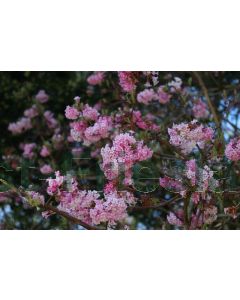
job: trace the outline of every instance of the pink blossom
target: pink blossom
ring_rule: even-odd
[[[153,153],[151,149],[144,145],[142,141],[137,141],[133,136],[128,133],[123,134],[119,134],[114,138],[112,148],[108,144],[103,148],[101,149],[101,153],[103,161],[102,166],[104,173],[108,180],[112,180],[118,177],[120,169],[123,167],[125,171],[125,183],[131,184],[131,170],[134,164],[137,162],[149,159]]]
[[[190,179],[192,187],[193,186],[197,185],[196,184],[196,170],[197,168],[195,159],[193,159],[186,162],[186,169],[187,167],[186,174],[187,178]]]
[[[30,143],[28,144],[24,144],[23,149],[24,150],[23,155],[25,158],[32,159],[34,155],[33,149],[34,150],[36,148],[36,144],[34,143]]]
[[[87,104],[86,104],[82,112],[84,118],[94,121],[96,121],[97,120],[99,115],[98,111],[94,108],[91,107]]]
[[[95,124],[94,125],[87,128],[84,133],[84,143],[85,145],[89,145],[93,143],[97,142],[102,139],[108,137],[109,133],[112,128],[112,122],[111,117],[99,117]]]
[[[44,116],[46,120],[47,124],[47,126],[51,129],[52,129],[56,128],[58,124],[56,119],[54,118],[54,114],[50,111],[45,111]]]
[[[104,72],[95,72],[87,78],[87,82],[91,85],[97,85],[101,84],[104,78]]]
[[[193,113],[194,117],[198,119],[203,118],[203,119],[208,117],[209,116],[209,112],[206,104],[200,99],[194,104],[192,111],[193,109]]]
[[[119,83],[123,90],[123,91],[127,92],[131,92],[136,89],[136,79],[134,75],[134,72],[120,71],[122,72],[118,72],[119,79]]]
[[[203,170],[202,173],[202,183],[203,181],[202,185],[203,191],[206,191],[209,187],[210,180],[213,178],[213,173],[212,169],[211,171],[209,167],[205,165]]]
[[[186,188],[185,189],[181,181],[182,180],[176,180],[178,179],[171,178],[167,176],[165,176],[161,178],[160,177],[159,182],[160,186],[170,191],[174,191],[179,193],[183,195],[184,197]]]
[[[202,124],[198,124],[196,120],[191,121],[193,122],[187,123],[181,123],[177,125],[174,124],[173,127],[168,129],[168,132],[170,136],[170,143],[175,146],[180,148],[184,154],[187,154],[191,152],[197,145],[202,149],[204,148],[206,142],[212,140],[214,134],[212,129],[209,127],[204,128]]]
[[[116,221],[120,221],[124,219],[127,215],[126,211],[127,207],[123,197],[119,197],[117,193],[110,193],[106,195],[105,196],[105,202],[101,202],[101,203],[98,202],[94,208],[90,210],[90,215],[92,219],[92,223],[96,225],[107,221],[111,224],[115,224]]]
[[[44,157],[48,157],[50,154],[50,152],[48,148],[44,145],[41,150],[40,153],[41,156]]]
[[[160,86],[158,89],[157,93],[155,98],[162,104],[165,104],[169,102],[171,98],[171,94],[170,96],[166,91],[165,93],[164,86]]]
[[[82,97],[76,96],[74,97],[74,101],[76,101],[76,103],[79,103],[81,98]]]
[[[168,216],[167,215],[167,220],[169,223],[169,224],[177,226],[181,226],[183,225],[183,221],[177,217],[174,213],[170,212]]]
[[[117,188],[116,190],[116,185],[114,181],[109,181],[104,187],[104,193],[106,194],[116,192]]]
[[[225,150],[225,154],[227,158],[233,161],[237,161],[240,160],[240,139],[238,138],[234,138],[230,140],[230,141],[227,145]]]
[[[35,95],[36,101],[37,99],[40,103],[44,103],[48,101],[49,97],[44,90],[40,90],[36,96]]]
[[[69,106],[67,106],[65,110],[65,115],[67,119],[69,119],[74,120],[78,118],[80,114],[78,110],[76,108]]]
[[[137,97],[137,101],[140,103],[142,103],[146,105],[150,105],[148,104],[155,99],[155,93],[153,89],[145,89],[145,90],[139,93],[138,93]]]
[[[38,114],[37,106],[35,105],[32,106],[32,107],[24,111],[24,116],[30,119],[34,118],[34,117],[38,116],[39,112]]]
[[[201,193],[195,192],[191,195],[191,201],[192,199],[193,203],[197,205],[199,203],[200,199],[200,197]]]
[[[53,171],[53,170],[50,165],[44,164],[46,165],[44,165],[40,168],[40,172],[45,175],[48,174],[52,173]]]
[[[47,179],[48,184],[47,193],[50,195],[52,195],[58,192],[59,191],[59,187],[63,184],[64,178],[64,176],[61,176],[59,171],[55,172],[55,174],[56,178],[54,179],[51,178]]]
[[[133,111],[132,114],[132,121],[141,129],[146,130],[157,131],[159,130],[159,126],[153,123],[153,118],[150,117],[150,114],[146,115],[144,120],[140,111]]]
[[[35,206],[44,205],[45,201],[45,200],[44,196],[38,193],[39,192],[31,191],[27,191],[27,194],[29,198],[28,199],[29,204],[33,206]]]
[[[12,134],[20,134],[32,128],[31,120],[32,119],[23,117],[18,121],[15,123],[10,123],[8,127],[8,130],[12,132]]]
[[[75,147],[77,148],[74,148],[71,150],[72,154],[75,158],[80,157],[83,151],[83,148],[79,147]]]
[[[182,83],[182,80],[178,77],[174,77],[174,80],[168,83],[168,86],[171,88],[169,89],[173,92],[182,90],[181,89]]]

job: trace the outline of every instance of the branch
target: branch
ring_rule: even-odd
[[[64,217],[70,221],[76,224],[80,225],[85,228],[89,230],[97,230],[99,229],[86,223],[78,219],[63,211],[62,211],[55,207],[49,204],[43,204],[45,205],[41,205],[38,207],[45,209],[43,210],[48,210],[53,212]],[[8,184],[5,180],[1,179],[0,178],[0,182],[11,189],[3,194],[5,196],[14,196],[14,194],[19,196],[22,197],[29,197],[29,195],[25,192],[21,190],[22,191],[20,191],[12,185]]]
[[[200,86],[207,101],[215,122],[218,128],[219,127],[220,129],[220,122],[218,118],[218,116],[214,107],[209,96],[208,91],[205,84],[200,75],[199,72],[193,71],[193,74],[198,81]]]
[[[82,221],[77,218],[76,218],[65,212],[53,206],[48,204],[43,204],[45,205],[41,205],[40,207],[46,210],[48,210],[56,213],[57,214],[62,216],[72,222],[76,224],[80,225],[85,228],[89,230],[98,230],[98,228],[94,226],[92,226]]]
[[[149,206],[138,206],[130,207],[129,206],[128,211],[132,212],[130,211],[136,211],[150,209],[158,209],[162,207],[167,206],[178,201],[182,199],[182,197],[178,197],[178,195],[174,197],[170,200],[167,200],[159,204],[154,206],[155,205]]]

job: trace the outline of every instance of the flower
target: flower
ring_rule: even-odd
[[[30,119],[34,118],[34,117],[38,116],[39,112],[38,114],[37,106],[35,105],[34,105],[30,108],[25,110],[24,112],[24,116]]]
[[[159,126],[153,123],[153,119],[151,114],[146,115],[144,120],[140,111],[133,111],[132,114],[132,121],[141,129],[146,130],[157,131],[159,130]]]
[[[133,166],[136,162],[143,161],[149,159],[153,154],[152,150],[143,144],[143,141],[137,141],[133,136],[127,133],[117,135],[114,139],[112,147],[110,147],[108,143],[104,148],[101,149],[101,153],[103,161],[101,167],[105,175],[108,180],[112,180],[116,178],[119,174],[120,168],[123,168],[125,172],[125,184],[131,184],[132,182],[131,178],[132,174],[131,170]]]
[[[104,78],[104,72],[95,72],[87,78],[87,82],[91,85],[97,85],[101,84]]]
[[[175,124],[174,123],[173,127],[168,129],[168,133],[170,137],[170,144],[180,148],[184,154],[188,154],[189,153],[197,146],[199,146],[202,150],[204,147],[206,142],[212,140],[214,133],[211,127],[204,127],[195,120],[191,121],[193,122],[187,123],[181,123],[177,125]]]
[[[44,157],[48,157],[50,154],[50,152],[48,148],[44,145],[41,150],[40,153],[41,156]]]
[[[146,105],[150,105],[148,104],[155,99],[155,93],[153,89],[145,89],[145,90],[139,93],[138,93],[137,97],[137,101],[140,103],[142,103]]]
[[[74,101],[76,101],[76,103],[79,103],[81,98],[82,97],[76,96],[74,97]]]
[[[34,155],[34,154],[33,150],[35,149],[37,145],[34,143],[30,143],[28,144],[24,144],[23,147],[23,151],[24,149],[23,155],[25,158],[32,159]]]
[[[63,184],[64,178],[64,176],[61,176],[59,171],[55,172],[55,174],[56,178],[54,179],[50,178],[46,180],[48,183],[47,193],[50,195],[52,195],[58,192],[59,191],[59,187]]]
[[[173,92],[181,90],[182,82],[182,80],[178,77],[174,77],[174,80],[168,83],[168,87],[169,86],[171,91]]]
[[[45,175],[48,174],[52,173],[53,171],[53,170],[50,165],[44,164],[46,165],[44,165],[40,168],[40,172]]]
[[[124,92],[131,92],[136,89],[136,78],[134,74],[134,72],[120,71],[122,72],[118,72],[119,79],[119,83],[122,88]]]
[[[185,194],[186,187],[185,189],[184,187],[181,180],[176,180],[178,179],[171,178],[167,176],[165,176],[161,178],[160,177],[159,182],[160,186],[170,191],[172,191],[179,192],[183,197]]]
[[[171,94],[170,96],[166,91],[165,93],[164,86],[160,86],[158,89],[157,93],[155,98],[162,104],[165,104],[169,102],[171,98]]]
[[[192,187],[193,186],[197,185],[196,184],[196,163],[195,159],[193,159],[186,162],[186,169],[187,167],[186,174],[187,178],[190,179]]]
[[[44,103],[48,101],[49,97],[44,90],[40,90],[36,96],[35,95],[36,100],[40,102],[40,103]]]
[[[96,121],[97,120],[99,115],[98,111],[94,108],[91,107],[87,104],[86,104],[82,112],[84,118],[94,121]]]
[[[170,212],[168,216],[167,215],[167,220],[169,223],[169,224],[177,226],[181,226],[183,225],[183,221],[177,217],[174,213]]]
[[[209,112],[207,108],[207,105],[200,99],[198,100],[197,100],[195,104],[194,104],[192,109],[194,117],[198,119],[202,118],[203,119],[208,117],[209,116]]]
[[[16,134],[14,135],[20,134],[32,128],[31,120],[32,119],[23,117],[18,121],[15,123],[10,123],[8,127],[8,130],[12,132],[12,134]]]
[[[230,141],[226,147],[225,152],[226,157],[231,160],[233,161],[237,161],[240,160],[240,139],[238,138],[234,138],[230,140]]]
[[[83,140],[85,145],[89,145],[98,141],[104,138],[107,138],[111,129],[112,129],[112,122],[111,117],[107,117],[103,116],[105,117],[99,117],[97,121],[96,121],[94,125],[89,127],[85,129]]]
[[[79,112],[76,108],[69,106],[67,106],[65,110],[65,115],[67,119],[69,119],[74,120],[78,118],[80,113]]]
[[[45,111],[44,114],[45,119],[47,123],[47,126],[51,129],[52,129],[56,128],[58,124],[56,119],[54,118],[54,114],[50,111]]]
[[[31,191],[27,191],[27,199],[28,203],[32,206],[35,206],[44,205],[45,201],[45,200],[44,196],[38,193],[39,192]]]

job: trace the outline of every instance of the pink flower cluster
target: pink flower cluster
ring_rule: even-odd
[[[45,201],[45,200],[44,196],[37,192],[33,191],[27,191],[27,196],[28,200],[27,198],[28,203],[32,206],[35,206],[44,205]]]
[[[216,222],[218,210],[216,206],[212,205],[207,205],[204,209],[203,213],[198,210],[195,214],[193,212],[192,215],[191,214],[189,229],[193,229],[200,228],[204,224],[208,224],[206,225],[212,224],[215,220]],[[167,217],[167,221],[172,225],[179,227],[182,227],[184,224],[184,214],[183,209],[179,209],[176,213],[170,212]]]
[[[18,121],[15,123],[10,123],[8,127],[8,130],[12,132],[14,134],[21,134],[28,130],[33,128],[32,119],[33,119],[38,116],[39,116],[39,112],[37,107],[38,106],[34,105],[28,109],[27,108],[24,112],[24,117],[23,117]],[[50,111],[45,111],[44,113],[44,117],[46,121],[47,125],[50,129],[54,129],[58,126],[58,122],[57,121],[54,117],[53,113]]]
[[[206,201],[206,194],[208,191],[212,191],[218,187],[219,183],[216,179],[213,178],[214,173],[206,164],[202,169],[197,166],[195,159],[190,159],[192,160],[186,161],[185,172],[182,173],[182,178],[178,179],[171,178],[165,175],[165,176],[159,179],[160,186],[172,192],[179,193],[182,197],[186,197],[187,191],[191,191],[191,199],[194,204],[198,204],[201,198]],[[193,189],[188,187],[190,186],[185,184],[187,178],[190,182]]]
[[[202,150],[207,142],[212,140],[214,133],[211,127],[205,127],[201,124],[200,124],[195,120],[191,121],[193,122],[187,123],[181,123],[177,125],[175,124],[174,123],[173,127],[168,129],[168,131],[170,138],[170,144],[180,148],[184,154],[188,154],[198,145]]]
[[[24,116],[31,119],[39,115],[39,113],[36,105],[34,105],[28,109],[27,108],[24,112]]]
[[[36,100],[40,102],[41,103],[46,103],[49,99],[49,97],[44,90],[40,90],[36,96],[35,95]]]
[[[173,79],[172,81],[168,83],[168,87],[169,86],[171,91],[174,92],[180,91],[182,87],[182,80],[178,77],[174,77],[174,81]]]
[[[53,170],[51,166],[47,164],[43,165],[40,169],[40,172],[45,175],[49,174],[53,172]]]
[[[201,119],[201,118],[203,119],[208,117],[209,115],[209,113],[206,103],[204,102],[200,99],[198,100],[194,103],[194,104],[192,109],[194,117],[197,119]]]
[[[160,127],[153,122],[154,118],[155,117],[150,114],[146,115],[144,119],[142,116],[142,114],[139,110],[137,111],[133,111],[132,114],[132,120],[140,129],[145,130],[158,131]]]
[[[165,90],[164,86],[160,86],[156,92],[152,89],[146,89],[138,94],[137,97],[137,101],[146,105],[147,105],[154,100],[156,100],[160,102],[158,103],[164,104],[168,103],[170,101],[171,97],[171,95],[165,91]]]
[[[116,179],[119,175],[121,169],[124,169],[125,175],[124,183],[127,185],[132,185],[132,168],[135,163],[149,159],[153,153],[151,149],[144,145],[142,141],[137,141],[132,135],[128,133],[123,133],[125,134],[120,134],[115,137],[111,148],[108,143],[105,147],[101,149],[101,153],[103,162],[101,167],[106,177],[109,181]]]
[[[56,129],[54,128],[58,127],[58,123],[56,119],[54,118],[54,114],[50,111],[48,110],[44,112],[44,117],[46,121],[47,126],[51,129]]]
[[[41,156],[44,157],[48,157],[50,154],[50,150],[48,149],[49,148],[44,145],[41,150],[40,153]]]
[[[12,134],[18,135],[16,134],[21,134],[26,131],[32,128],[32,126],[31,119],[29,118],[24,117],[15,123],[10,123],[8,127],[8,130],[12,132]]]
[[[214,173],[206,164],[203,168],[198,168],[195,160],[193,159],[191,160],[186,162],[186,177],[190,180],[191,184],[191,185],[196,187],[196,191],[191,195],[192,202],[196,204],[200,201],[200,198],[205,199],[206,199],[206,192],[215,190],[218,187],[219,183],[216,179],[213,178]]]
[[[76,181],[72,178],[69,186],[67,190],[64,190],[62,187],[65,180],[66,182],[66,177],[61,176],[59,172],[56,172],[56,178],[54,179],[51,178],[47,180],[48,182],[48,187],[47,192],[51,195],[55,194],[59,203],[58,208],[59,209],[66,212],[71,215],[91,225],[99,225],[97,224],[108,222],[108,224],[113,225],[118,221],[123,220],[127,215],[127,206],[135,203],[135,198],[131,193],[127,192],[118,192],[114,190],[107,192],[106,190],[102,199],[97,191],[93,191],[79,190]]]
[[[34,154],[33,150],[37,147],[36,143],[30,143],[28,144],[24,144],[23,147],[23,156],[26,158],[31,159],[33,158]]]
[[[122,71],[118,72],[119,79],[119,83],[122,88],[124,92],[131,92],[135,90],[136,88],[136,82],[137,82],[136,78],[134,74],[134,72],[133,72]]]
[[[185,191],[186,189],[183,185],[182,181],[180,180],[175,179],[167,176],[165,176],[161,178],[160,177],[159,182],[160,186],[170,191],[179,193],[183,196],[185,195]]]
[[[191,181],[191,185],[194,186],[196,185],[196,176],[197,168],[195,159],[192,159],[186,162],[186,174],[187,178]]]
[[[237,161],[240,160],[240,139],[238,138],[234,138],[230,140],[230,141],[226,147],[225,152],[226,157],[231,160],[233,161]]]
[[[31,136],[30,135],[26,136],[26,140],[18,146],[23,152],[23,157],[29,159],[34,159],[34,161],[38,163],[40,173],[45,175],[53,172],[51,165],[54,159],[53,157],[50,157],[52,150],[57,151],[61,150],[63,146],[63,137],[61,133],[61,129],[59,123],[55,118],[53,113],[49,110],[45,110],[42,104],[48,101],[48,96],[43,90],[38,92],[34,99],[35,104],[34,104],[29,108],[24,111],[24,116],[18,122],[9,124],[8,129],[14,134],[19,134],[23,133],[27,130],[31,129]],[[43,145],[30,142],[29,144],[28,138],[30,137],[30,141],[32,141],[32,137],[34,137],[34,141],[46,141]]]
[[[78,118],[80,115],[80,113],[75,107],[67,106],[65,110],[65,114],[66,118],[70,120],[74,120]]]
[[[80,112],[76,107],[67,106],[65,113],[66,118],[73,120],[77,120],[70,124],[71,130],[71,136],[74,141],[83,142],[83,144],[88,146],[101,140],[108,137],[112,128],[112,118],[108,116],[100,116],[100,115],[96,108],[90,106],[87,104],[85,104]]]
[[[100,85],[102,82],[104,78],[104,72],[95,72],[87,78],[87,82],[91,85]]]
[[[55,174],[56,178],[54,179],[51,178],[47,179],[48,184],[47,193],[50,195],[52,195],[60,192],[59,189],[63,183],[64,179],[64,176],[61,176],[59,171],[55,172]]]

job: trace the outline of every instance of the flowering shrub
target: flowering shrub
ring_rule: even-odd
[[[0,220],[2,228],[127,229],[236,229],[240,227],[238,210],[240,159],[239,120],[239,86],[234,74],[214,72],[201,73],[197,72],[181,72],[172,74],[168,72],[121,72],[80,72],[79,89],[63,100],[60,110],[57,106],[58,99],[54,98],[45,87],[29,96],[24,110],[20,111],[16,120],[8,115],[8,123],[3,134],[14,143],[9,146],[2,140],[1,186],[0,199],[2,216]]]

